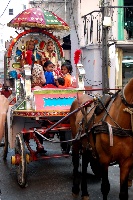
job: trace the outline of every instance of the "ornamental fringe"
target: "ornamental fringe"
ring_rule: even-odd
[[[75,51],[74,56],[74,63],[77,65],[80,59],[81,51],[80,49],[79,49]]]

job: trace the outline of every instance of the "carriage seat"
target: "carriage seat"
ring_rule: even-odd
[[[111,99],[111,95],[107,94],[105,94],[101,97],[97,99],[99,100],[96,101],[97,106],[96,104],[95,113],[97,115],[101,114],[105,107],[107,107]]]

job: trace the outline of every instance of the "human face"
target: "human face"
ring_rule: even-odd
[[[54,68],[54,65],[52,64],[50,64],[44,69],[49,72],[53,72]]]
[[[33,51],[34,49],[34,42],[33,41],[29,41],[28,50],[29,50]]]
[[[54,50],[54,46],[52,42],[49,42],[47,46],[47,50],[51,52]]]
[[[66,66],[62,66],[61,69],[62,74],[65,75],[69,72]]]

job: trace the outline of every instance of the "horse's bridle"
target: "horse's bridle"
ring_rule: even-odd
[[[128,103],[126,100],[124,93],[124,89],[120,91],[120,96],[124,105],[129,107],[132,108],[133,108],[133,104]]]

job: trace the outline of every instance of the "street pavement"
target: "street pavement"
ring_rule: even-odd
[[[16,174],[16,167],[11,165],[11,157],[14,153],[14,149],[10,149],[7,158],[7,162],[4,162],[2,158],[3,150],[1,146],[0,151],[0,183],[1,195],[0,200],[58,200],[74,200],[71,194],[72,182],[72,171],[73,167],[72,165],[71,156],[68,158],[60,158],[35,161],[28,164],[27,169],[28,186],[25,188],[20,188],[17,183]],[[119,168],[117,165],[109,167],[109,179],[111,187],[110,192],[108,196],[108,200],[119,200]],[[102,195],[100,189],[101,181],[96,178],[91,169],[88,165],[88,190],[90,194],[90,200],[102,200]],[[45,147],[48,151],[47,155],[51,155],[57,153],[61,153],[60,145],[51,143],[45,142]],[[129,200],[133,200],[133,185],[129,190]],[[80,195],[76,200],[81,200],[81,193]]]

